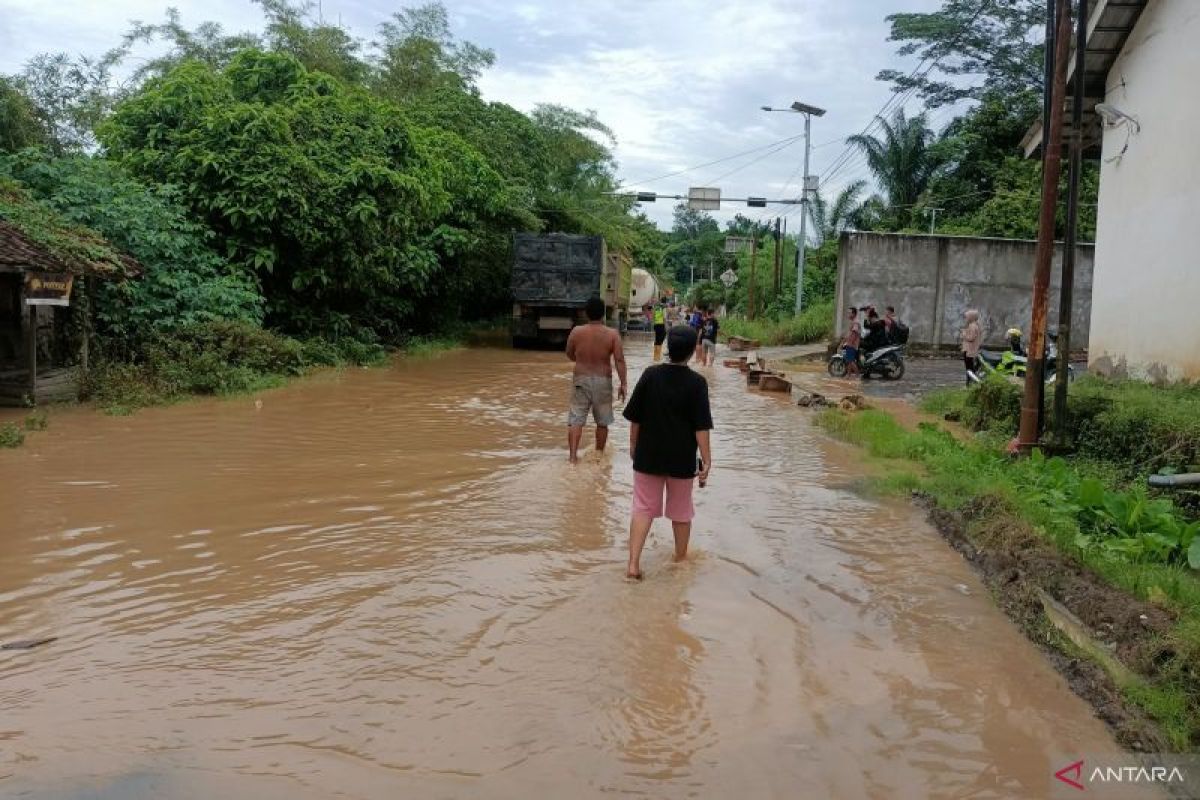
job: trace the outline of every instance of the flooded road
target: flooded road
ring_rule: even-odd
[[[1117,751],[1104,727],[993,605],[970,570],[906,504],[879,504],[851,493],[859,452],[829,442],[784,398],[748,392],[735,371],[712,369],[715,467],[709,487],[698,492],[692,561],[672,566],[669,526],[657,523],[643,560],[645,583],[623,582],[631,470],[624,422],[614,430],[611,451],[568,468],[563,425],[570,367],[560,354],[473,350],[382,369],[325,374],[255,398],[195,402],[114,419],[83,408],[60,411],[19,450],[0,452],[0,642],[54,635],[59,640],[31,651],[0,652],[0,796],[24,798],[495,798],[633,796],[660,798],[992,798],[1052,796],[1052,772],[1080,755]],[[650,347],[629,342],[635,379]]]

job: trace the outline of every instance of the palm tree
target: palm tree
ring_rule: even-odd
[[[862,208],[861,196],[867,185],[865,180],[858,180],[844,188],[835,199],[831,207],[819,191],[814,192],[808,202],[809,220],[812,226],[814,243],[818,248],[828,241],[838,238],[843,231],[852,227],[857,227]]]
[[[866,156],[867,164],[879,185],[888,204],[903,228],[911,216],[912,209],[929,186],[941,164],[931,147],[935,139],[924,112],[910,119],[900,107],[889,121],[882,117],[876,117],[881,129],[881,136],[860,134],[849,138],[847,144],[857,148]]]

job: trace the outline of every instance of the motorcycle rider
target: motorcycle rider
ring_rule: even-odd
[[[865,334],[862,344],[863,353],[867,354],[875,350],[888,345],[889,341],[886,324],[879,316],[874,307],[869,307],[866,315]]]

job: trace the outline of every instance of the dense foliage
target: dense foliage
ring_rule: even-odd
[[[212,234],[207,228],[190,219],[169,188],[144,186],[109,161],[81,156],[50,158],[34,150],[0,160],[0,174],[21,181],[30,194],[56,209],[64,218],[89,227],[138,261],[144,273],[138,280],[99,282],[94,300],[98,332],[109,346],[123,352],[137,349],[149,336],[186,325],[222,319],[259,323],[262,317],[262,298],[252,277],[233,271],[210,245]]]
[[[97,58],[50,52],[32,59],[22,73],[0,83],[0,175],[71,222],[91,227],[143,264],[140,280],[103,286],[93,298],[105,352],[138,359],[186,329],[192,342],[216,346],[193,332],[226,321],[267,327],[303,337],[320,336],[343,347],[405,341],[415,333],[439,331],[467,319],[490,319],[507,305],[512,233],[521,229],[603,234],[611,248],[661,263],[662,234],[625,199],[607,194],[616,187],[611,133],[594,114],[546,104],[528,114],[480,98],[476,80],[496,59],[491,50],[454,38],[445,8],[437,3],[400,10],[379,25],[375,40],[366,43],[289,0],[256,0],[267,22],[263,34],[230,33],[211,21],[189,30],[174,9],[158,24],[137,22],[116,46]],[[132,78],[120,84],[111,76],[132,60]],[[149,59],[132,55],[149,44]]]
[[[892,83],[897,91],[914,90],[933,108],[968,99],[979,99],[990,92],[1014,97],[1026,91],[1041,89],[1043,42],[1032,33],[1044,20],[1045,0],[945,0],[939,10],[925,13],[897,13],[886,17],[891,26],[890,40],[901,42],[900,55],[919,55],[931,68],[910,73],[888,69],[880,73],[879,79]]]

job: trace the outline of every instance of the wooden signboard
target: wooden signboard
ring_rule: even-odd
[[[25,304],[32,306],[46,305],[51,306],[69,306],[74,275],[66,273],[27,272],[25,276]]]

